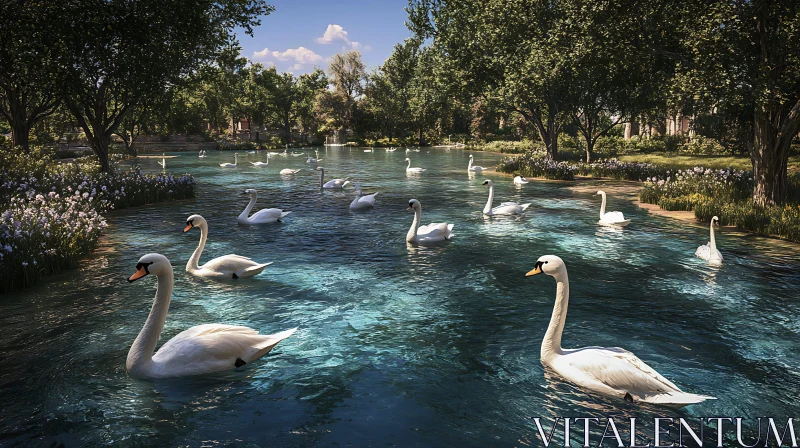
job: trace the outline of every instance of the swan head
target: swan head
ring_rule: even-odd
[[[251,197],[251,198],[256,197],[257,197],[257,190],[253,189],[245,189],[242,193],[242,195],[247,195]]]
[[[714,226],[715,225],[719,226],[719,218],[717,216],[713,216],[711,220],[711,222]]]
[[[184,229],[184,233],[187,232],[193,228],[198,227],[202,227],[207,226],[207,221],[200,215],[196,214],[188,217],[186,223],[187,224]]]
[[[600,195],[605,196],[606,193],[604,191],[600,190],[598,190],[596,194],[596,195]]]
[[[405,161],[410,161],[410,159],[409,158],[405,158]]]
[[[559,276],[566,271],[566,267],[563,261],[560,257],[553,255],[546,255],[540,257],[537,261],[533,270],[526,273],[526,277],[536,275],[542,273],[555,277]]]
[[[166,272],[172,269],[170,262],[165,256],[157,253],[151,253],[145,255],[140,258],[136,267],[136,272],[128,278],[128,282],[133,282],[150,274],[156,275],[157,277]]]
[[[320,171],[324,170],[324,168],[323,167],[319,167],[319,166],[314,169]]]
[[[482,185],[487,186],[492,186],[493,184],[494,183],[490,180],[485,180]]]
[[[409,202],[409,204],[407,210],[418,209],[419,209],[421,205],[419,201],[415,199],[411,199]]]

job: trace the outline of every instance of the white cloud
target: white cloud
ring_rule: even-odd
[[[296,65],[303,64],[315,64],[323,61],[323,57],[319,55],[307,48],[301,46],[296,49],[288,49],[283,52],[275,51],[271,51],[267,48],[253,53],[253,59],[256,60],[269,61],[273,60],[295,62]]]
[[[333,24],[329,24],[322,37],[316,39],[317,42],[323,44],[331,44],[339,42],[345,44],[342,48],[343,51],[357,50],[366,52],[371,51],[372,47],[356,41],[351,41],[348,36],[348,32],[343,30],[343,28],[339,25]]]
[[[317,42],[323,44],[330,44],[338,41],[339,42],[349,43],[350,42],[347,36],[349,34],[339,25],[333,24],[329,24],[325,32],[322,37],[316,39]]]

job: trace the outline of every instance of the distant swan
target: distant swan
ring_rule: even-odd
[[[178,334],[168,341],[154,354],[155,349],[166,321],[174,285],[173,269],[167,258],[157,253],[150,253],[139,258],[135,273],[128,278],[129,283],[151,274],[157,277],[157,288],[152,308],[144,325],[128,352],[126,363],[126,369],[130,376],[141,379],[175,377],[203,374],[238,368],[264,356],[281,341],[292,335],[296,328],[269,335],[259,334],[257,330],[242,326],[237,326],[214,323],[194,326]]]
[[[482,212],[487,215],[515,215],[522,214],[531,205],[530,203],[522,204],[515,202],[505,202],[496,207],[492,208],[494,196],[494,188],[492,180],[486,180],[482,185],[488,185],[489,189],[489,196],[486,204]]]
[[[654,403],[681,407],[687,405],[701,402],[715,397],[694,394],[683,392],[679,388],[633,354],[621,348],[588,347],[576,349],[564,349],[560,346],[566,318],[569,299],[569,283],[566,266],[559,257],[552,255],[539,257],[534,268],[525,275],[532,276],[542,272],[555,278],[557,283],[555,304],[550,322],[542,342],[540,357],[542,364],[551,368],[564,379],[588,390],[633,402]]]
[[[469,160],[468,171],[471,171],[480,172],[487,168],[480,166],[473,165],[474,160],[472,154],[469,155]]]
[[[410,199],[407,210],[414,210],[414,218],[406,237],[406,242],[414,244],[426,244],[439,242],[451,239],[454,235],[452,231],[454,226],[453,224],[441,223],[432,223],[421,227],[420,224],[422,218],[421,203],[415,199]]]
[[[303,169],[298,169],[294,170],[294,169],[285,168],[280,171],[279,174],[284,175],[295,175],[301,171]]]
[[[318,152],[319,151],[315,150],[315,157],[308,156],[306,163],[317,163],[323,159],[321,159],[319,157]]]
[[[318,167],[315,169],[320,171],[320,189],[343,189],[346,185],[350,183],[348,178],[340,179],[333,179],[329,181],[324,183],[324,167]]]
[[[247,189],[242,192],[250,197],[250,202],[238,217],[236,221],[240,224],[248,224],[250,225],[272,223],[282,220],[280,219],[291,213],[290,211],[284,212],[280,209],[274,208],[263,209],[256,212],[251,216],[248,215],[256,203],[258,195],[257,190],[253,189]]]
[[[411,168],[411,162],[409,158],[407,158],[404,160],[408,162],[408,165],[405,172],[409,173],[421,173],[427,170],[424,169],[419,167],[417,167]]]
[[[199,158],[203,158],[207,157],[206,154],[206,150],[201,150],[199,153]]]
[[[714,227],[715,225],[719,226],[719,219],[717,216],[713,216],[710,225],[710,240],[706,245],[702,245],[697,248],[695,255],[697,257],[707,261],[712,264],[721,264],[723,260],[723,256],[717,249],[715,241],[715,236]]]
[[[514,176],[513,183],[519,185],[523,185],[529,183],[529,181],[524,177],[514,172]]]
[[[371,194],[362,196],[361,186],[356,182],[355,198],[350,204],[349,208],[354,210],[370,208],[374,206],[375,202],[375,196],[379,193],[377,192]]]
[[[270,157],[269,153],[266,153],[266,162],[256,161],[258,162],[250,162],[253,166],[262,167],[262,166],[265,167],[269,165],[269,161]]]
[[[602,202],[600,212],[600,219],[598,222],[598,224],[606,226],[611,226],[622,227],[626,226],[630,223],[630,219],[626,220],[622,212],[616,211],[605,213],[606,205],[606,193],[601,190],[596,193],[596,195],[602,195]]]
[[[238,153],[234,153],[234,163],[223,163],[219,164],[220,167],[227,168],[236,168],[238,164]]]
[[[207,222],[202,216],[194,214],[188,217],[184,233],[196,227],[200,229],[201,233],[200,243],[189,260],[186,266],[186,271],[193,275],[200,277],[217,278],[228,278],[237,279],[243,277],[250,277],[262,272],[264,268],[273,263],[258,263],[249,258],[233,254],[221,256],[208,261],[202,266],[198,266],[198,262],[206,244],[208,232]]]

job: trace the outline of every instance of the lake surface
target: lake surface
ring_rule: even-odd
[[[64,446],[541,446],[533,417],[542,417],[548,428],[553,416],[638,417],[651,422],[653,417],[737,416],[746,418],[798,416],[800,388],[800,260],[796,250],[770,240],[722,231],[716,237],[726,262],[717,269],[692,256],[697,246],[708,241],[708,229],[649,214],[621,197],[610,196],[608,210],[620,210],[633,221],[623,232],[597,227],[600,197],[570,189],[573,183],[540,181],[516,188],[501,174],[467,175],[468,151],[427,148],[411,155],[412,165],[428,168],[420,177],[406,177],[404,153],[333,147],[320,152],[326,178],[349,176],[360,181],[366,192],[380,191],[374,210],[350,212],[353,191],[319,191],[319,172],[309,170],[304,157],[274,157],[267,168],[253,168],[248,161],[264,160],[266,155],[241,153],[237,170],[217,167],[233,158],[230,152],[212,152],[203,160],[194,153],[178,153],[166,162],[168,172],[193,174],[197,182],[197,199],[118,211],[109,215],[110,226],[95,254],[78,268],[47,279],[35,287],[0,297],[0,445],[46,446],[63,442]],[[133,380],[125,372],[126,353],[148,315],[155,289],[155,277],[127,284],[140,256],[153,251],[166,255],[175,267],[176,286],[161,343],[190,326],[215,322],[246,325],[267,334],[299,326],[296,334],[279,344],[269,355],[238,370],[200,377],[152,381]],[[570,275],[571,297],[563,346],[620,346],[630,350],[684,390],[719,397],[681,410],[637,405],[581,391],[544,370],[539,361],[540,343],[551,315],[556,283],[550,276],[524,277],[542,254],[563,257]],[[199,231],[182,232],[187,217],[197,212],[209,220],[209,241],[200,263],[229,252],[275,263],[254,278],[219,283],[189,276],[183,268],[199,240]],[[453,241],[432,248],[409,248],[404,239],[414,215],[405,208],[412,197],[423,203],[423,224],[444,221],[455,224]],[[256,208],[279,207],[293,212],[280,223],[255,227],[237,225],[236,217],[247,204],[242,189],[257,188],[261,194]],[[533,203],[523,218],[484,218],[480,212],[488,196],[484,178],[495,180],[495,203],[512,200]],[[475,152],[476,165],[495,166],[500,156]],[[137,162],[147,171],[161,171],[155,158]],[[277,174],[285,167],[306,168],[293,178]],[[578,181],[577,185],[604,185],[596,181]],[[575,431],[572,439],[583,442],[582,431]]]

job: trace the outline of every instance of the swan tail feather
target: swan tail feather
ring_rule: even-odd
[[[263,340],[253,346],[258,350],[249,357],[248,362],[256,360],[262,357],[268,353],[281,341],[289,337],[296,332],[297,328],[294,328],[270,335],[263,335]]]
[[[285,212],[281,212],[281,214],[280,218],[282,218],[286,216],[291,213],[291,211],[287,211]]]
[[[270,265],[274,263],[273,262],[270,262],[261,264],[249,267],[244,270],[244,274],[245,273],[252,275],[255,275],[261,272],[265,268]]]
[[[522,212],[526,211],[526,209],[532,204],[530,203],[526,203],[528,204],[523,204],[521,205],[522,209]]]

